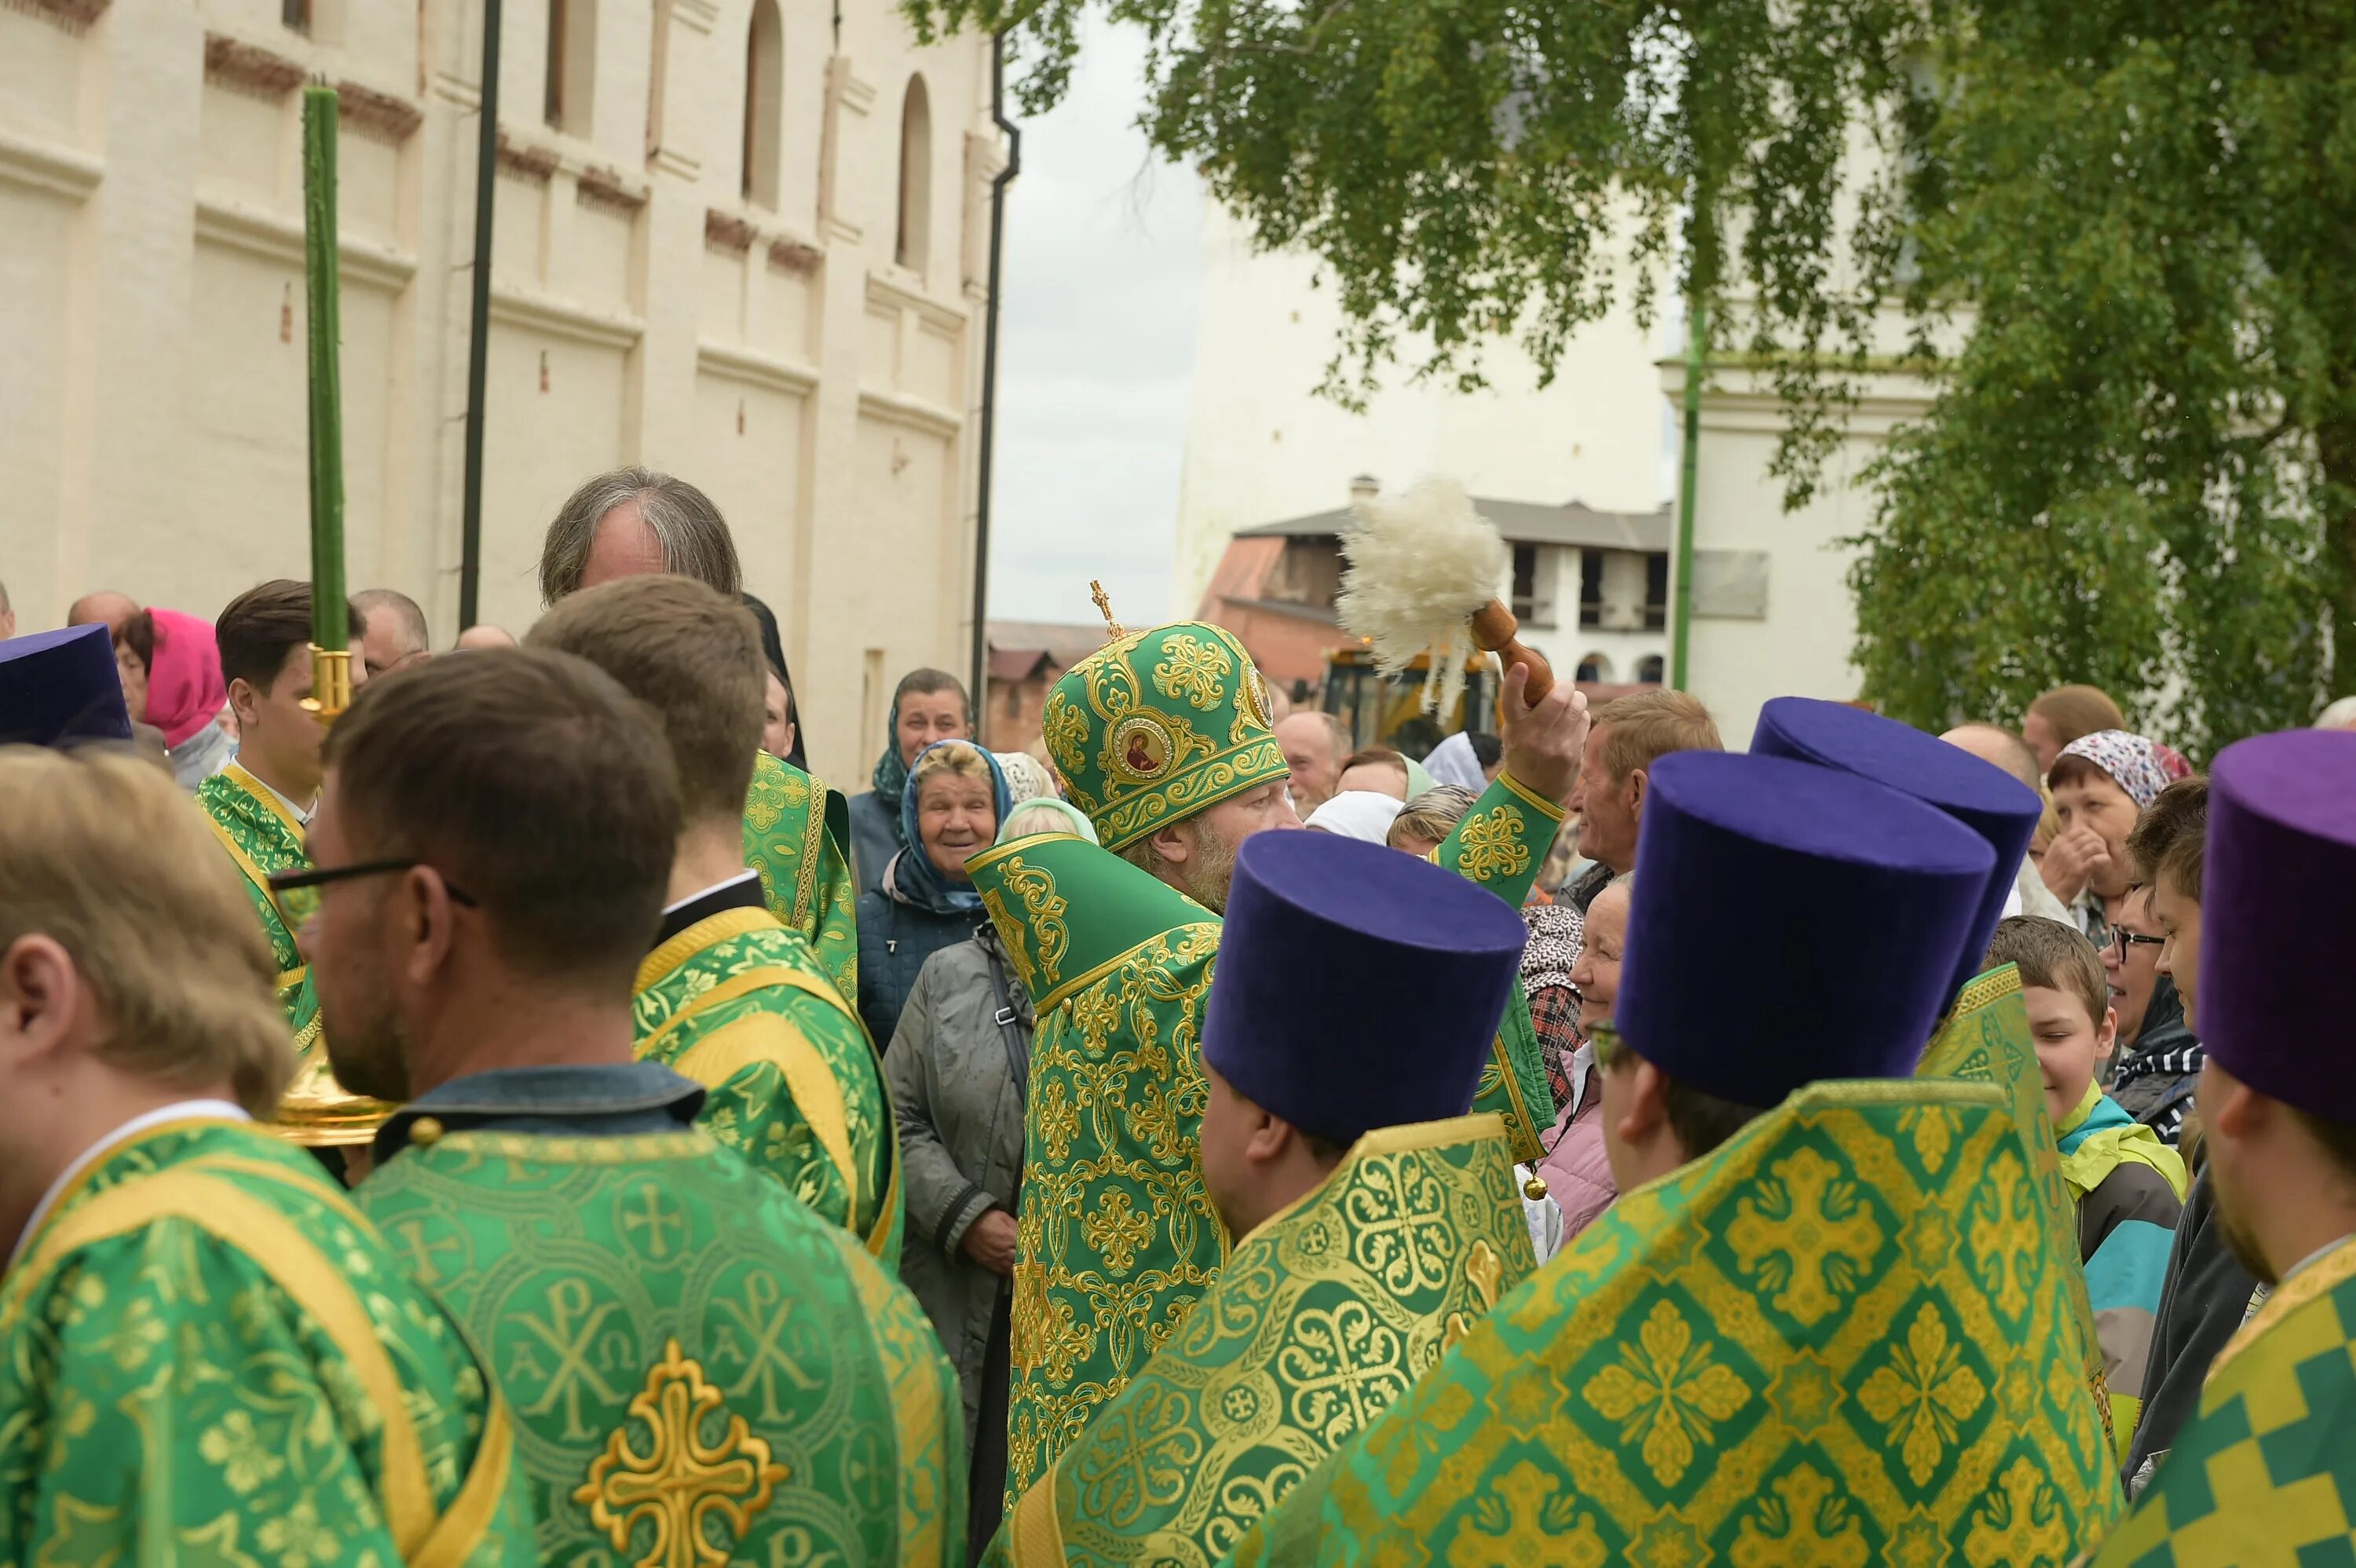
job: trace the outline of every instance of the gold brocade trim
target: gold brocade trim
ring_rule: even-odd
[[[407,1568],[466,1568],[490,1531],[507,1491],[514,1456],[514,1434],[505,1398],[487,1376],[489,1402],[474,1463],[451,1505],[423,1545],[409,1557]],[[475,1360],[487,1367],[478,1354]]]
[[[575,1165],[616,1165],[701,1157],[722,1147],[708,1133],[693,1128],[672,1132],[574,1137],[478,1130],[447,1133],[433,1146],[436,1149],[458,1149],[480,1157]]]
[[[636,1042],[633,1052],[639,1061],[648,1060],[672,1032],[712,1008],[741,998],[773,984],[791,985],[797,971],[787,966],[771,965],[743,971],[698,994],[651,1033]]]
[[[700,1361],[685,1358],[676,1336],[666,1341],[664,1359],[648,1372],[643,1390],[631,1400],[624,1424],[613,1432],[571,1500],[588,1506],[591,1524],[622,1552],[640,1521],[652,1523],[652,1541],[639,1568],[717,1568],[730,1560],[731,1551],[712,1542],[706,1526],[715,1518],[737,1542],[788,1476],[787,1467],[773,1462],[770,1444],[753,1435],[744,1416],[725,1411],[721,1391],[706,1381]],[[725,1413],[726,1426],[717,1442],[705,1443],[701,1433],[710,1416]],[[630,1423],[643,1422],[649,1445],[641,1453],[631,1443]]]
[[[723,942],[765,928],[787,929],[765,907],[741,907],[723,911],[701,920],[660,944],[641,962],[634,980],[633,991],[641,992],[650,988],[691,956]]]
[[[792,923],[798,928],[811,922],[820,861],[826,837],[827,787],[813,776],[809,779],[811,809],[806,818],[808,827],[798,865]]]
[[[1491,1049],[1515,1115],[1512,1124],[1501,1124],[1515,1163],[1535,1164],[1547,1152],[1537,1142],[1537,1124],[1531,1117],[1515,1067],[1505,1049],[1503,1028],[1494,1036]]]
[[[203,819],[243,873],[262,895],[267,906],[275,913],[281,926],[293,938],[294,931],[269,884],[268,878],[220,820],[207,812]],[[290,983],[286,974],[282,973],[278,984],[282,989]]]
[[[797,1107],[838,1168],[845,1183],[847,1214],[855,1215],[859,1206],[859,1176],[848,1134],[847,1110],[841,1086],[823,1056],[799,1029],[776,1015],[760,1011],[734,1019],[692,1045],[672,1065],[673,1071],[708,1088],[717,1088],[746,1067],[765,1063],[777,1068]]]
[[[2023,988],[2017,965],[2008,963],[1976,976],[1962,987],[1949,1011],[1949,1018],[1989,1005]]]
[[[890,1170],[884,1200],[875,1224],[864,1242],[865,1250],[881,1263],[890,1246],[894,1229],[902,1211],[902,1167],[896,1115],[884,1117],[890,1146]]]
[[[2328,1294],[2356,1275],[2356,1238],[2351,1238],[2275,1289],[2255,1313],[2240,1327],[2213,1360],[2205,1382],[2201,1406],[2205,1411],[2212,1403],[2211,1394],[2222,1397],[2222,1373],[2252,1343],[2297,1309]]]
[[[1017,1501],[1006,1530],[1013,1568],[1066,1568],[1066,1558],[1055,1501],[1055,1492],[1061,1460],[1060,1456]]]
[[[1316,1201],[1325,1191],[1341,1184],[1355,1163],[1376,1156],[1451,1146],[1494,1138],[1504,1141],[1507,1135],[1504,1120],[1494,1113],[1479,1113],[1435,1121],[1398,1125],[1367,1132],[1351,1145],[1336,1166],[1314,1187],[1269,1216],[1253,1233],[1258,1234]]]
[[[1495,782],[1503,785],[1530,806],[1543,815],[1558,828],[1566,816],[1566,811],[1561,805],[1545,798],[1514,777],[1510,773],[1501,769]]]
[[[1216,932],[1221,928],[1219,921],[1213,920],[1189,923],[1152,935],[1065,982],[1041,997],[1034,1010],[1036,1017],[1043,1019],[1065,1000],[1099,981],[1133,957],[1141,950],[1156,942],[1176,940],[1183,933],[1207,929]]]
[[[73,1203],[122,1154],[153,1139],[202,1126],[250,1127],[252,1124],[223,1116],[204,1115],[176,1118],[153,1124],[120,1142],[91,1151],[91,1156],[52,1199],[38,1231],[23,1237],[16,1256],[29,1261],[48,1232],[54,1228]],[[5,1276],[12,1285],[18,1271],[10,1268]],[[4,1330],[10,1320],[0,1317],[0,1330]]]
[[[91,1198],[59,1221],[46,1228],[39,1250],[20,1265],[21,1277],[39,1281],[72,1252],[169,1218],[187,1221],[240,1251],[312,1317],[336,1346],[381,1421],[382,1499],[388,1527],[405,1562],[424,1545],[437,1524],[422,1450],[403,1392],[379,1332],[350,1283],[288,1217],[225,1180],[191,1169],[168,1168]]]
[[[230,784],[283,824],[298,845],[305,844],[306,836],[305,827],[293,816],[273,790],[236,762],[230,761],[220,770]]]

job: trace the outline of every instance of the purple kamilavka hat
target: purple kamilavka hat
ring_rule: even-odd
[[[2356,1041],[2348,975],[2356,949],[2356,732],[2302,730],[2256,736],[2229,747],[2217,757],[2211,773],[2201,907],[2201,953],[2195,1026],[2210,1057],[2234,1077],[2274,1098],[2327,1120],[2356,1124]]]

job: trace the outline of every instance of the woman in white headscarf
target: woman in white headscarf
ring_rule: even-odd
[[[1373,791],[1353,790],[1336,794],[1311,814],[1304,826],[1312,830],[1323,831],[1383,846],[1393,821],[1405,805],[1401,800]]]

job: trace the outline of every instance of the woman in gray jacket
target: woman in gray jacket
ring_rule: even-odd
[[[972,939],[944,948],[926,960],[905,1005],[884,1063],[899,1129],[907,1221],[900,1276],[926,1311],[961,1380],[970,1468],[969,1541],[975,1561],[999,1527],[1006,1467],[1012,1270],[1016,1257],[1016,1210],[1023,1148],[1023,1104],[1033,1019],[1031,1000],[1006,964],[995,930],[984,920]],[[1011,811],[999,841],[1037,833],[1086,830],[1086,819],[1059,803],[1031,802]]]

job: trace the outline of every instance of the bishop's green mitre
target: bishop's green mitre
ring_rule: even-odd
[[[1090,817],[1104,848],[1117,851],[1148,833],[1288,773],[1271,730],[1269,693],[1251,656],[1236,638],[1221,628],[1190,621],[1124,635],[1076,664],[1053,688],[1043,708],[1043,737],[1073,801]]]

